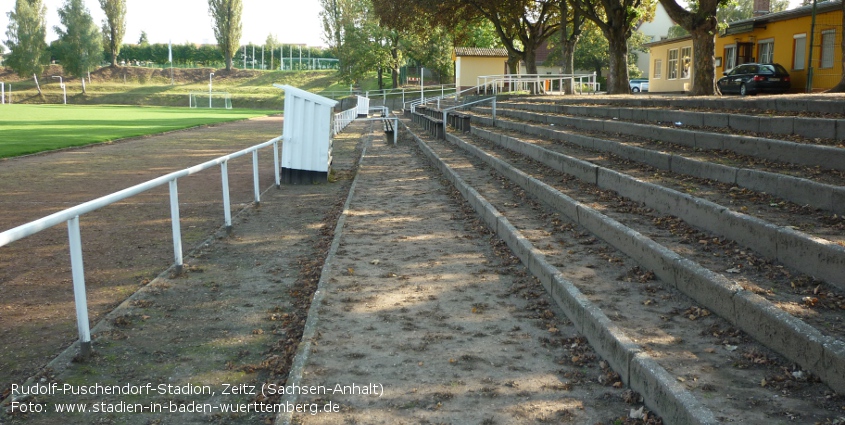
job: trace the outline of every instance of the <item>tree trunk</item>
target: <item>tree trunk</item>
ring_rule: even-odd
[[[377,78],[379,90],[383,90],[384,89],[383,76],[383,67],[379,66],[378,68],[377,66]]]
[[[693,40],[693,49],[694,65],[692,66],[693,78],[693,84],[690,94],[695,96],[715,94],[715,69],[714,62],[715,38],[710,29],[699,27],[691,33]]]
[[[233,68],[233,59],[232,54],[231,52],[227,52],[225,53],[226,71],[231,71]]]
[[[627,61],[628,57],[628,53],[627,38],[624,30],[611,27],[604,33],[608,40],[610,53],[609,58],[609,71],[607,79],[607,94],[626,94],[630,93]]]
[[[399,80],[400,70],[398,65],[398,48],[395,47],[391,49],[392,65],[391,71],[392,77],[392,88],[395,89],[399,87]]]

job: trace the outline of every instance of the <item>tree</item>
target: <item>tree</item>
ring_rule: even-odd
[[[239,47],[242,34],[242,0],[208,0],[209,6],[209,12],[214,21],[213,29],[218,46],[225,58],[226,70],[231,72],[233,65],[233,58]]]
[[[45,19],[46,9],[41,0],[16,0],[15,9],[7,14],[9,21],[5,44],[10,50],[9,54],[5,56],[4,64],[15,71],[21,77],[40,74],[49,60],[49,56],[47,52]]]
[[[561,27],[560,36],[562,62],[562,74],[574,74],[575,69],[574,58],[574,54],[584,26],[586,22],[586,18],[579,8],[575,7],[574,0],[561,0],[560,5]],[[563,92],[570,94],[574,94],[573,80],[566,80],[564,83]]]
[[[116,67],[118,58],[125,33],[126,21],[126,0],[99,0],[100,5],[107,17],[103,22],[103,45],[107,50],[111,57],[111,66]]]
[[[270,63],[268,69],[273,70],[275,69],[274,64],[275,54],[275,50],[279,48],[281,45],[280,41],[272,33],[268,35],[265,41],[265,47],[270,53],[271,58]]]
[[[686,10],[674,0],[659,0],[672,20],[691,34],[693,43],[694,69],[693,85],[691,91],[691,95],[712,95],[716,93],[714,56],[715,52],[715,37],[718,25],[717,15],[717,9],[728,4],[732,0],[694,0],[689,3],[691,10]]]
[[[599,28],[609,44],[609,71],[607,89],[608,94],[629,94],[628,57],[628,39],[631,35],[636,24],[642,21],[652,20],[656,4],[654,0],[575,0],[575,5],[581,9],[582,13]]]
[[[140,35],[138,44],[142,46],[150,45],[149,44],[149,42],[147,33],[144,31],[142,31]]]
[[[102,38],[99,27],[95,24],[88,10],[82,0],[66,0],[65,4],[58,11],[60,21],[64,28],[57,26],[53,28],[60,37],[55,44],[55,50],[58,57],[62,61],[64,71],[73,76],[83,76],[90,68],[98,65],[102,58]]]
[[[718,8],[717,13],[717,21],[723,25],[735,21],[746,19],[753,17],[753,8],[754,0],[733,0]],[[770,7],[770,12],[774,13],[787,10],[789,6],[789,0],[771,0]]]

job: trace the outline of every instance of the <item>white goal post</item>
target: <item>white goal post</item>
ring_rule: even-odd
[[[231,96],[229,92],[189,92],[189,108],[205,108],[228,109],[232,109]]]

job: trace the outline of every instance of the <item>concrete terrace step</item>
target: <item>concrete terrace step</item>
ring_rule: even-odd
[[[729,134],[687,130],[679,128],[670,128],[652,125],[610,120],[571,117],[536,113],[522,110],[508,109],[498,109],[497,114],[524,120],[564,126],[573,126],[580,129],[631,135],[706,150],[728,150],[741,154],[780,162],[804,165],[842,171],[845,170],[845,148],[806,144],[770,139]],[[474,109],[489,114],[492,109],[479,107]]]
[[[519,102],[501,102],[497,105],[505,108],[520,109],[539,112],[649,122],[675,123],[680,121],[684,126],[701,127],[712,127],[744,131],[768,133],[778,135],[795,135],[810,138],[817,138],[837,140],[845,140],[845,119],[775,115],[750,115],[739,113],[730,113],[714,111],[688,111],[668,109],[661,107],[634,107],[618,105],[575,106],[535,99]]]
[[[629,145],[596,137],[581,135],[544,126],[516,122],[504,119],[498,119],[494,122],[491,117],[475,116],[474,119],[480,124],[497,127],[569,143],[589,149],[608,152],[623,158],[649,165],[656,168],[690,176],[731,184],[757,191],[767,193],[803,205],[808,205],[840,214],[845,214],[845,187],[826,184],[803,178],[753,169],[732,166],[703,161],[683,156]]]

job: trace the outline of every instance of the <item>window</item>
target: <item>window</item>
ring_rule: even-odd
[[[653,74],[653,78],[656,79],[660,79],[662,76],[662,59],[655,59],[654,61]]]
[[[774,39],[767,39],[765,40],[761,40],[758,44],[758,59],[759,63],[773,63],[773,49]]]
[[[834,65],[835,39],[835,30],[831,29],[832,30],[825,30],[821,32],[821,47],[820,68],[832,68]]]
[[[680,65],[681,69],[681,79],[689,79],[691,72],[691,47],[685,47],[681,49],[681,61]]]
[[[805,69],[806,45],[806,34],[795,34],[794,37],[794,44],[793,61],[792,70],[801,70]]]
[[[724,70],[729,71],[736,66],[736,45],[729,45],[725,46],[724,53]]]
[[[673,49],[668,51],[668,70],[667,68],[668,79],[678,79],[678,49]]]

